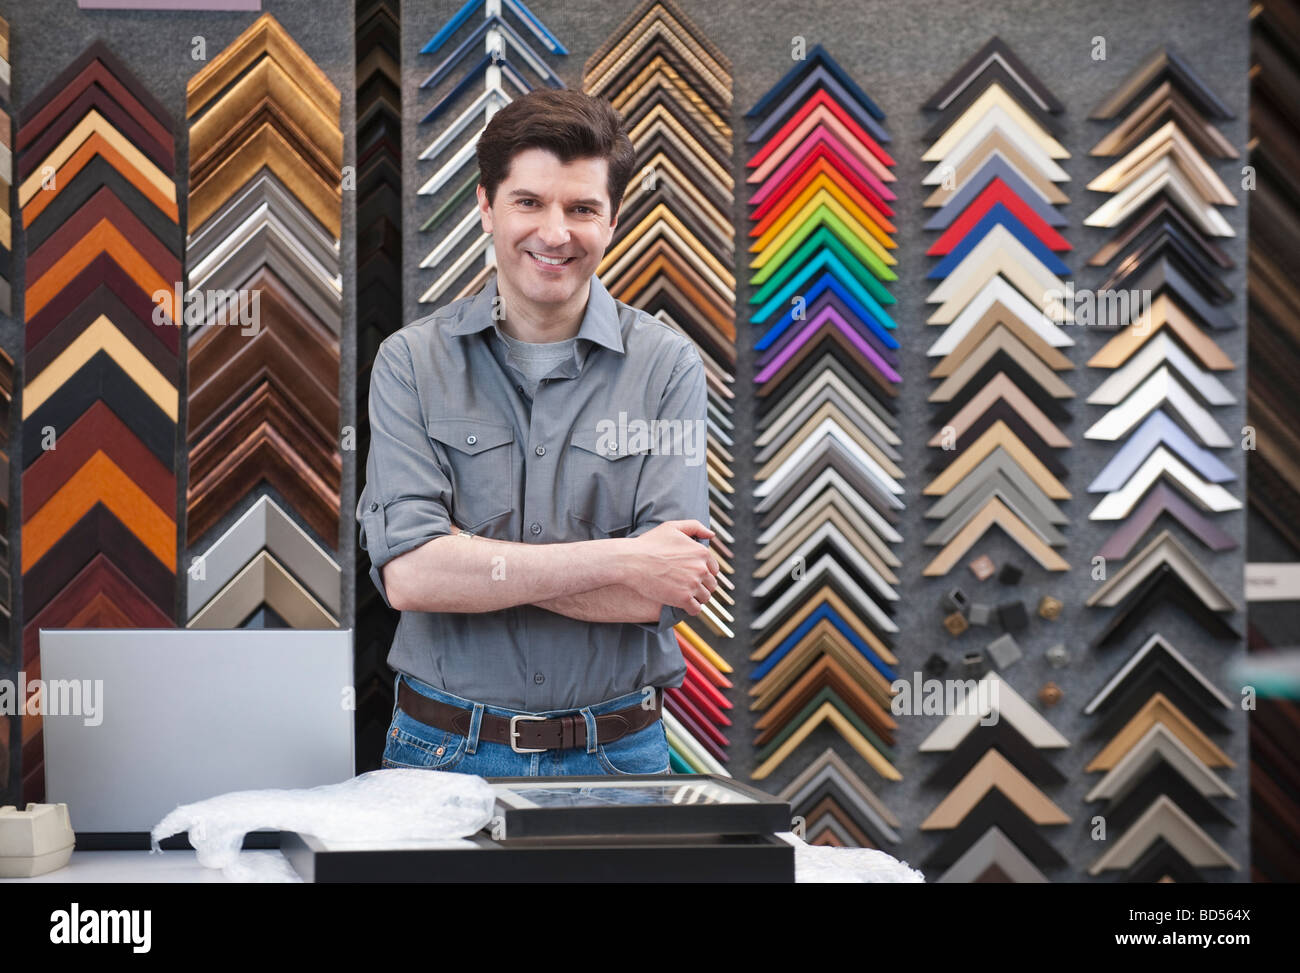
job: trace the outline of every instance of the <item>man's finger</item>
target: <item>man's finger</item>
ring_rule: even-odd
[[[711,537],[716,535],[715,531],[696,520],[690,519],[690,520],[670,521],[673,526],[690,536],[695,537]]]

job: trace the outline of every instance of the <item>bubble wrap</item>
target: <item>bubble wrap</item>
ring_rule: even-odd
[[[777,835],[795,846],[796,883],[925,883],[923,873],[881,851],[873,849],[810,845],[790,831]]]
[[[340,783],[305,789],[272,789],[232,792],[175,808],[151,830],[152,853],[161,854],[160,840],[185,831],[201,865],[219,869],[232,881],[298,881],[296,874],[278,851],[241,852],[243,837],[249,831],[264,828],[310,834],[327,841],[431,839],[459,838],[473,834],[490,822],[494,806],[493,790],[482,777],[450,772],[394,768],[372,771]]]

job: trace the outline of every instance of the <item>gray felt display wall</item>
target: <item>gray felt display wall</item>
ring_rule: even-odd
[[[47,3],[42,0],[16,0],[4,12],[11,25],[12,103],[19,114],[33,98],[93,41],[102,40],[170,112],[176,132],[177,188],[183,229],[186,225],[189,159],[185,115],[187,81],[205,65],[191,58],[194,37],[204,37],[208,59],[213,58],[261,15],[247,12],[78,10],[74,2]],[[263,3],[263,12],[270,12],[340,90],[345,165],[355,164],[355,112],[353,18],[353,0],[292,0]],[[355,384],[355,201],[352,193],[344,191],[340,253],[344,270],[342,352],[339,389],[342,423],[346,428],[355,421],[352,389]],[[177,457],[179,549],[188,552],[197,538],[184,538],[186,479],[184,432],[186,426],[188,385],[182,368],[180,435]],[[14,318],[4,320],[3,342],[22,374],[22,287],[15,285]],[[356,529],[344,530],[337,554],[345,570],[343,585],[345,624],[351,625],[353,601],[350,565],[355,557]],[[356,467],[349,452],[344,453],[341,509],[347,522],[355,525]],[[15,220],[13,281],[22,282],[24,246]],[[209,537],[219,537],[248,507],[242,506],[215,525]],[[11,546],[15,565],[20,561],[18,517],[11,521]],[[13,496],[19,497],[20,462],[16,453],[11,471]],[[14,617],[22,618],[20,589],[14,603]],[[293,517],[293,507],[277,495],[276,500]],[[264,486],[249,496],[276,492]],[[178,585],[178,599],[184,599],[184,583]]]
[[[93,42],[101,39],[170,113],[176,134],[177,190],[182,228],[186,227],[189,159],[185,115],[187,81],[205,65],[191,57],[195,37],[203,37],[208,59],[213,58],[261,15],[249,12],[79,10],[74,0],[9,0],[0,10],[11,28],[12,100],[15,134],[27,103]],[[263,4],[340,90],[345,166],[355,160],[355,113],[353,0],[270,0]],[[10,546],[14,577],[13,619],[22,620],[20,521],[21,439],[15,435],[20,423],[23,379],[23,290],[25,245],[17,216],[14,221],[13,317],[0,316],[0,341],[15,361],[17,372],[12,420]],[[342,205],[341,264],[343,271],[340,391],[341,424],[346,428],[355,422],[354,389],[356,370],[354,289],[355,239],[355,194],[344,191]],[[344,450],[341,508],[345,526],[336,556],[343,567],[343,624],[351,627],[353,614],[353,563],[356,547],[356,467],[352,454]],[[187,487],[184,432],[187,422],[188,383],[182,367],[177,472],[178,547],[186,564],[196,539],[184,537]],[[264,493],[273,495],[288,514],[310,530],[277,492],[265,484],[249,494],[249,501]],[[246,503],[216,524],[207,539],[218,537],[248,508]],[[11,772],[8,792],[0,791],[0,803],[16,803],[20,793],[16,773]],[[14,623],[10,643],[19,647],[16,663],[21,661],[20,623]],[[178,587],[177,618],[185,617],[183,577]],[[11,740],[21,738],[17,719],[11,726]],[[0,670],[0,678],[16,678],[17,664],[8,672]]]
[[[1136,636],[1102,653],[1086,649],[1110,612],[1083,606],[1094,587],[1088,563],[1116,525],[1097,528],[1086,517],[1099,497],[1085,494],[1086,485],[1122,444],[1085,441],[1082,432],[1105,411],[1082,401],[1110,372],[1083,366],[1110,333],[1075,327],[1069,356],[1077,368],[1061,375],[1076,390],[1072,422],[1062,428],[1075,445],[1060,455],[1069,468],[1067,573],[1047,573],[996,529],[971,551],[1026,568],[1018,588],[977,581],[962,561],[946,579],[923,579],[920,570],[934,554],[921,543],[935,522],[922,520],[933,499],[919,497],[934,451],[923,445],[932,433],[926,348],[943,330],[923,324],[930,311],[923,299],[936,282],[923,279],[936,260],[924,254],[938,234],[925,230],[923,136],[934,117],[920,108],[962,63],[995,33],[1003,39],[1064,105],[1068,205],[1061,207],[1073,252],[1064,255],[1079,288],[1098,286],[1105,276],[1085,261],[1115,231],[1083,227],[1084,218],[1109,197],[1083,187],[1115,159],[1088,158],[1087,151],[1118,122],[1089,121],[1087,116],[1152,50],[1165,43],[1181,54],[1237,116],[1219,127],[1240,151],[1247,138],[1247,4],[1184,0],[1132,4],[1110,0],[1064,4],[1039,0],[804,3],[683,0],[682,9],[734,66],[735,172],[740,174],[753,149],[742,142],[752,126],[743,116],[791,67],[792,37],[823,45],[884,111],[894,159],[899,281],[891,285],[902,347],[902,462],[908,490],[902,524],[898,655],[905,678],[937,651],[950,661],[949,676],[961,677],[961,654],[982,646],[1001,630],[974,628],[955,640],[941,626],[940,598],[951,585],[961,585],[974,600],[1025,599],[1032,621],[1020,642],[1026,656],[1002,675],[1031,702],[1048,679],[1062,687],[1065,699],[1045,714],[1072,745],[1050,757],[1069,781],[1047,793],[1073,820],[1064,827],[1038,829],[1071,864],[1048,877],[1064,881],[1089,880],[1085,870],[1106,848],[1088,836],[1094,808],[1082,799],[1100,775],[1082,772],[1106,741],[1084,738],[1095,721],[1080,710],[1145,638]],[[747,188],[740,182],[734,217],[740,243],[736,464],[737,637],[731,644],[712,642],[737,669],[729,770],[743,780],[755,766],[751,714],[746,699],[754,606],[746,594],[754,564],[753,517],[746,502],[753,490],[753,344],[758,331],[746,321]],[[446,2],[403,6],[404,192],[409,203],[404,234],[405,307],[410,321],[434,310],[417,299],[436,276],[418,265],[436,242],[417,229],[439,202],[414,195],[436,167],[417,158],[438,130],[417,123],[447,88],[422,92],[418,86],[442,57],[418,53],[459,5]],[[941,841],[941,834],[920,832],[919,825],[947,793],[922,784],[943,757],[916,751],[939,717],[901,717],[896,746],[902,782],[885,782],[828,726],[819,727],[761,786],[776,793],[827,746],[834,746],[902,821],[902,845],[886,849],[917,864]],[[633,0],[535,0],[531,8],[572,53],[547,61],[569,87],[581,87],[583,64],[637,6]],[[1235,436],[1245,421],[1245,202],[1240,175],[1242,161],[1210,161],[1242,203],[1222,211],[1238,235],[1222,242],[1237,264],[1223,279],[1236,296],[1231,311],[1243,328],[1213,336],[1240,368],[1223,376],[1239,404],[1214,410],[1216,419]],[[1237,827],[1210,830],[1243,871],[1202,870],[1209,881],[1249,880],[1246,713],[1228,714],[1234,733],[1218,742],[1237,765],[1221,774],[1239,796],[1224,809]],[[1233,698],[1220,672],[1245,645],[1209,640],[1175,610],[1161,609],[1142,630],[1159,631]],[[1243,547],[1205,559],[1216,581],[1243,606]],[[1066,603],[1062,618],[1052,623],[1032,614],[1042,594],[1054,594]],[[1041,653],[1058,640],[1066,643],[1074,660],[1065,669],[1051,669]],[[1244,452],[1222,456],[1240,477],[1229,488],[1245,502]],[[1215,523],[1244,543],[1244,514],[1217,515]],[[1091,59],[1096,37],[1106,38],[1106,61]],[[1244,631],[1244,611],[1232,620]]]

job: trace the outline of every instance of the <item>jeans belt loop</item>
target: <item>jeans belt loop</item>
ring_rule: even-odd
[[[469,730],[467,736],[467,753],[472,754],[476,753],[483,713],[485,708],[484,704],[480,703],[474,703],[471,717]]]
[[[579,711],[585,722],[586,730],[587,753],[592,754],[596,753],[598,744],[597,737],[597,727],[595,717],[589,707],[584,707]]]

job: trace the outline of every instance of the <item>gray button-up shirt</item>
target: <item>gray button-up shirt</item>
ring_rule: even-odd
[[[636,536],[668,520],[694,519],[708,525],[705,374],[701,357],[689,340],[653,316],[618,301],[594,277],[572,357],[557,364],[529,398],[500,330],[495,278],[476,296],[455,301],[387,337],[375,355],[369,396],[370,450],[357,510],[361,545],[371,560],[370,576],[388,604],[379,568],[386,562],[457,527],[483,537],[534,544]],[[393,668],[467,699],[530,712],[582,707],[650,686],[679,686],[687,670],[671,626],[688,616],[684,609],[664,606],[658,623],[584,622],[528,604],[480,614],[403,611],[387,661]]]

